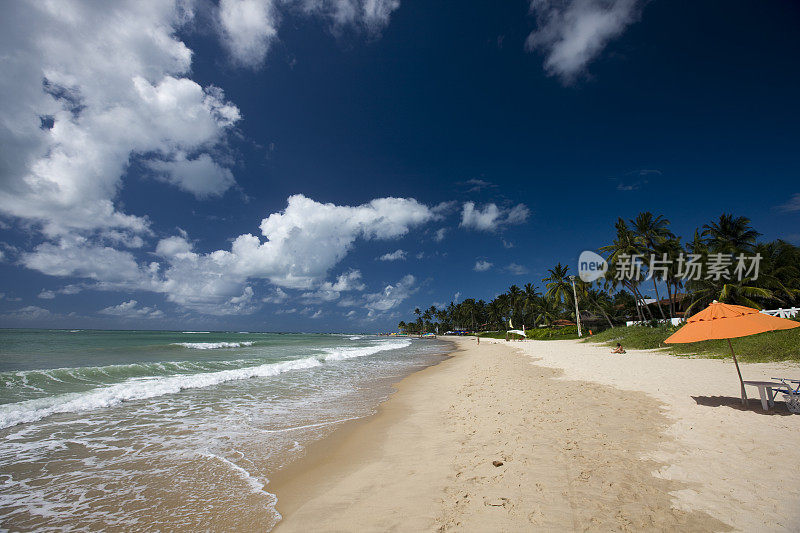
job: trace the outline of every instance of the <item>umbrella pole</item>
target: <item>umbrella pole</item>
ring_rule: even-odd
[[[747,398],[744,384],[743,380],[735,353],[733,349],[732,344],[729,337],[728,341],[735,365],[740,382],[742,403],[745,406],[747,406]]]

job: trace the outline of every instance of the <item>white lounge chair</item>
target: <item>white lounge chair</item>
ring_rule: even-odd
[[[778,380],[784,385],[785,389],[780,390],[789,411],[795,414],[800,414],[800,380],[795,380],[783,378],[770,378],[773,379]]]

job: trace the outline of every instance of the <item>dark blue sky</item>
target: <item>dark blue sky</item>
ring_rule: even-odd
[[[151,230],[142,247],[129,250],[141,265],[151,261],[157,241],[184,229],[199,254],[230,249],[232,239],[247,232],[258,236],[261,220],[286,208],[288,196],[299,193],[318,202],[355,207],[381,197],[413,198],[428,206],[451,202],[443,218],[416,226],[399,239],[357,241],[328,271],[327,281],[352,268],[361,272],[362,291],[354,293],[355,301],[411,274],[416,279],[407,296],[391,308],[367,318],[362,304],[309,303],[300,297],[307,289],[283,288],[288,298],[279,304],[263,303],[232,314],[211,314],[171,301],[166,291],[143,290],[140,285],[99,289],[78,270],[57,275],[24,259],[37,245],[65,238],[42,235],[35,219],[7,216],[0,237],[5,244],[0,304],[6,325],[55,325],[65,327],[206,327],[281,330],[382,330],[410,316],[411,309],[449,302],[457,294],[489,299],[513,283],[537,282],[558,261],[574,265],[581,250],[601,247],[612,239],[614,220],[648,210],[668,217],[676,233],[689,237],[696,228],[725,212],[748,216],[766,239],[800,240],[800,202],[791,200],[800,191],[798,154],[800,5],[794,2],[732,1],[723,3],[651,1],[570,80],[545,71],[546,49],[526,50],[525,39],[543,23],[529,12],[528,2],[426,2],[403,0],[379,32],[329,24],[325,18],[290,10],[281,13],[278,36],[257,69],[234,64],[216,35],[213,13],[199,8],[193,25],[181,28],[177,36],[193,51],[189,78],[203,87],[216,86],[241,112],[241,119],[209,153],[232,171],[236,184],[218,197],[200,199],[152,177],[143,154],[133,150],[113,203],[119,211],[150,219]],[[464,201],[507,209],[521,203],[531,210],[526,222],[484,231],[459,227]],[[161,312],[149,319],[98,311],[130,300]],[[256,277],[249,281],[257,298],[275,289],[270,281]],[[57,292],[66,285],[83,285],[81,292],[38,299],[42,289]],[[400,249],[408,253],[404,261],[376,261],[377,256]],[[49,311],[29,311],[28,321],[14,311],[31,306]],[[493,264],[486,272],[472,269],[479,259]],[[445,239],[437,243],[434,233],[446,227]],[[512,273],[512,262],[527,273]]]

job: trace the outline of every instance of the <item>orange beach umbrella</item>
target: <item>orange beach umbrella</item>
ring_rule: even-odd
[[[742,401],[746,406],[747,398],[743,381],[737,360],[730,339],[775,330],[782,330],[800,327],[800,323],[764,314],[755,309],[743,306],[726,304],[714,301],[704,310],[688,318],[686,324],[663,342],[668,343],[686,343],[717,339],[728,339],[729,346],[734,360],[740,381]]]

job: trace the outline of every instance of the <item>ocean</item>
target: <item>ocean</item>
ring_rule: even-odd
[[[440,361],[450,346],[441,340],[350,335],[188,331],[0,330],[0,528],[12,530],[180,529],[269,530],[280,520],[275,495],[269,491],[269,475],[302,455],[305,447],[349,420],[370,415],[391,392],[392,385],[410,373]]]

